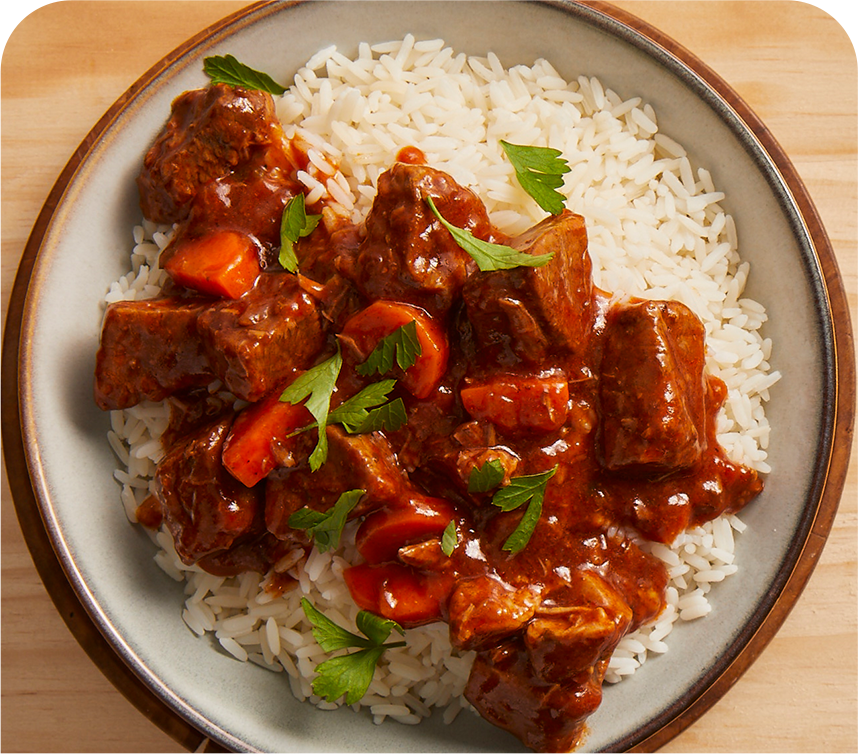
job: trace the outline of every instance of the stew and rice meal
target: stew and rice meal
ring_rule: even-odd
[[[496,56],[470,57],[410,35],[395,43],[360,47],[354,60],[325,48],[298,71],[289,89],[229,56],[205,59],[210,85],[178,95],[138,174],[142,224],[134,228],[130,272],[108,292],[95,374],[95,402],[112,416],[109,441],[123,465],[115,474],[129,518],[152,535],[158,564],[185,587],[184,622],[222,651],[282,674],[295,695],[320,707],[368,709],[373,719],[416,723],[440,707],[445,720],[476,712],[538,751],[568,751],[582,742],[605,683],[621,682],[653,654],[663,654],[674,623],[706,616],[712,586],[737,571],[732,540],[744,527],[736,514],[763,490],[769,429],[763,407],[778,374],[769,367],[771,343],[760,334],[766,310],[743,294],[749,266],[738,257],[736,231],[710,175],[659,129],[656,112],[637,97],[625,100],[592,77],[567,83],[546,60],[505,69]]]

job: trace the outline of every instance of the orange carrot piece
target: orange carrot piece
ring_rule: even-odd
[[[416,398],[423,399],[429,397],[442,378],[446,369],[449,351],[446,335],[436,321],[424,310],[411,305],[379,299],[347,321],[341,333],[352,339],[360,350],[368,356],[381,339],[413,320],[416,324],[417,339],[423,351],[414,364],[404,372],[402,383]]]
[[[460,394],[464,408],[473,418],[490,421],[502,430],[509,431],[525,430],[554,431],[564,425],[567,416],[569,396],[568,383],[564,375],[556,373],[545,375],[532,376],[500,375],[462,389]]]
[[[432,573],[422,573],[411,567],[400,563],[361,564],[344,569],[344,579],[356,604],[363,609],[396,621],[405,628],[414,627],[442,619],[443,609],[455,584],[452,575]]]
[[[181,239],[174,248],[170,248],[163,267],[176,283],[199,292],[232,299],[238,298],[252,288],[261,272],[256,245],[252,239],[245,234],[233,231],[218,231],[198,238]]]
[[[286,439],[290,433],[313,422],[313,417],[303,405],[295,405],[279,400],[280,391],[275,391],[272,395],[244,409],[236,418],[223,447],[222,462],[229,472],[247,487],[252,487],[279,465],[279,460],[289,451],[289,445],[295,443],[295,438]]]
[[[404,505],[380,509],[368,515],[356,533],[356,547],[365,560],[370,563],[380,563],[394,560],[400,547],[435,536],[440,536],[455,514],[452,504],[441,498],[433,498],[417,494]]]

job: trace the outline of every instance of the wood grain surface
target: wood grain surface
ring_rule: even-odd
[[[858,79],[855,51],[844,29],[823,11],[797,1],[625,0],[614,3],[659,28],[698,56],[732,86],[771,129],[804,180],[828,230],[844,278],[853,317],[858,303],[858,160]],[[69,0],[41,7],[25,19],[11,35],[2,58],[2,304],[4,319],[16,270],[35,218],[64,164],[102,114],[145,71],[190,36],[244,5],[239,2],[145,2],[134,0],[83,2]],[[696,723],[664,747],[663,751],[858,751],[858,485],[855,449],[841,505],[820,563],[793,612],[760,658],[729,692]],[[71,635],[47,594],[30,558],[13,506],[4,463],[2,485],[2,750],[7,751],[178,751],[182,748],[112,687]]]

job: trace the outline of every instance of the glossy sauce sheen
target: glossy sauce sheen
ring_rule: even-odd
[[[685,528],[742,507],[763,489],[755,472],[729,461],[715,439],[716,416],[725,398],[725,385],[704,372],[703,326],[682,303],[620,299],[593,287],[584,219],[567,211],[512,239],[493,229],[478,195],[428,165],[418,148],[404,149],[379,181],[377,198],[363,226],[323,224],[297,244],[301,275],[292,277],[271,263],[277,242],[272,236],[302,157],[294,145],[278,145],[267,99],[254,105],[268,137],[248,143],[244,135],[220,167],[208,165],[199,185],[172,187],[157,177],[176,174],[166,163],[214,158],[201,144],[185,111],[195,100],[215,132],[228,140],[235,129],[229,92],[185,94],[141,173],[142,207],[183,208],[177,237],[237,230],[257,239],[261,272],[252,289],[234,301],[207,298],[176,286],[156,302],[117,306],[109,311],[97,362],[96,397],[104,409],[169,396],[176,414],[156,476],[157,495],[140,508],[141,523],[168,526],[182,558],[219,575],[269,569],[278,559],[310,544],[305,532],[289,527],[289,516],[304,506],[326,511],[348,489],[366,491],[350,516],[360,521],[355,542],[363,560],[346,569],[345,579],[357,605],[410,626],[446,620],[454,647],[477,652],[465,695],[484,717],[538,751],[566,751],[580,743],[587,716],[597,708],[609,656],[621,637],[661,613],[668,576],[662,563],[637,546],[641,538],[668,544]],[[400,430],[353,435],[329,425],[327,462],[315,473],[306,465],[316,433],[289,434],[303,418],[276,398],[296,376],[341,348],[344,363],[333,398],[334,406],[380,377],[356,373],[378,339],[399,325],[411,310],[427,346],[416,367],[392,371],[409,420]],[[427,195],[447,220],[480,238],[555,258],[545,266],[482,273],[428,210]],[[503,470],[503,487],[519,477],[551,471],[540,512],[525,505],[506,511],[491,503],[496,490],[470,492],[471,473],[492,460]],[[218,404],[201,386],[218,377],[253,405],[237,414],[231,404]],[[526,546],[511,551],[506,543],[524,515],[539,514]],[[126,366],[128,341],[145,344],[144,358]],[[441,546],[450,522],[456,529],[453,550]],[[257,330],[267,348],[254,347]],[[281,575],[275,588],[289,588]]]

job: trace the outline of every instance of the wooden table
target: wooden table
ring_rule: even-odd
[[[36,215],[62,167],[97,119],[132,82],[166,53],[209,24],[242,6],[240,2],[64,2],[45,6],[28,17],[12,34],[2,60],[2,295],[4,316],[17,264]],[[797,2],[640,2],[631,0],[615,3],[668,33],[723,76],[764,120],[790,156],[813,196],[834,244],[854,313],[856,305],[856,205],[856,140],[858,84],[854,50],[839,23],[812,6]],[[854,447],[850,474],[831,537],[805,593],[775,639],[742,679],[697,723],[665,747],[665,751],[858,751],[858,646],[856,580],[856,514],[858,506]],[[135,708],[104,677],[68,632],[36,573],[16,518],[4,467],[2,509],[2,749],[9,751],[173,751],[181,748]]]

